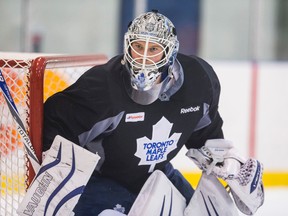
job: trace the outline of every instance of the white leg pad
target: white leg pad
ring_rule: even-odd
[[[127,215],[115,210],[109,209],[107,209],[103,211],[97,216],[127,216]]]
[[[232,199],[224,187],[214,175],[208,175],[204,172],[203,172],[200,180],[194,194],[185,210],[184,214],[185,216],[198,215],[209,215],[214,216],[218,215],[225,216],[237,216],[239,215],[236,207]]]
[[[162,171],[156,170],[151,175],[145,183],[135,201],[130,211],[129,212],[128,216],[140,216],[147,215],[151,216],[168,215],[175,215],[182,216],[186,205],[186,201],[183,196],[170,181]]]

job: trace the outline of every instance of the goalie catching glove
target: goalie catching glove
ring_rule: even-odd
[[[253,215],[264,202],[264,190],[262,181],[263,165],[257,160],[251,158],[247,159],[239,155],[239,154],[230,141],[223,139],[212,139],[206,141],[205,145],[199,149],[189,149],[186,155],[191,159],[192,159],[197,166],[208,174],[212,174],[226,181],[229,186],[236,205],[240,211],[247,215]]]

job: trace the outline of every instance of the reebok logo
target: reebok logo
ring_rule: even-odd
[[[181,114],[183,114],[191,112],[196,112],[200,110],[200,106],[198,106],[192,107],[192,106],[188,108],[181,108],[180,113]]]

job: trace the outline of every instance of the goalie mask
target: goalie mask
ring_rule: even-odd
[[[154,95],[157,99],[159,93],[156,89],[152,90],[155,85],[157,89],[163,89],[163,86],[160,87],[155,84],[160,83],[167,85],[168,81],[164,82],[171,74],[173,65],[177,55],[179,46],[174,25],[169,19],[156,11],[152,11],[141,15],[133,20],[131,24],[129,25],[128,30],[124,37],[124,57],[123,61],[129,73],[132,89],[132,91],[143,92]]]

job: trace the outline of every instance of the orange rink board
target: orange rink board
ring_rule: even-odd
[[[287,187],[288,189],[288,172],[280,171],[267,171],[263,173],[263,181],[264,187]],[[190,183],[195,189],[197,185],[200,178],[201,174],[200,172],[181,172]]]

